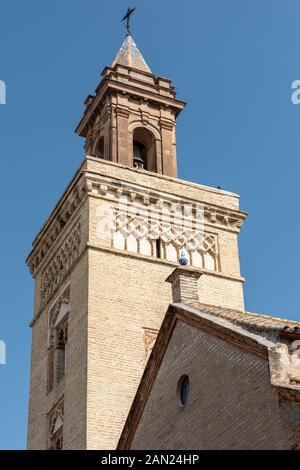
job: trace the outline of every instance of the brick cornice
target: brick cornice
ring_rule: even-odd
[[[75,131],[82,136],[86,136],[86,126],[98,105],[103,99],[104,95],[108,93],[115,93],[117,92],[126,93],[130,95],[135,95],[144,100],[162,105],[164,104],[169,106],[174,109],[177,114],[178,114],[182,111],[186,104],[185,102],[177,99],[177,98],[158,93],[158,86],[143,82],[141,82],[131,77],[125,76],[129,79],[127,83],[106,77],[102,80],[97,89],[97,93],[95,97],[91,97],[88,103],[89,103],[82,118]],[[144,89],[145,85],[152,89]]]

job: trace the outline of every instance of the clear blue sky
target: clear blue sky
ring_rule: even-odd
[[[245,291],[247,310],[300,319],[298,303],[300,270],[299,226],[300,107],[291,103],[291,83],[300,77],[299,41],[300,0],[188,0],[134,0],[132,5],[139,6],[134,19],[134,37],[154,73],[173,79],[180,97],[189,103],[178,123],[178,156],[180,177],[186,179],[240,193],[242,209],[250,213],[240,236],[241,268],[247,280]],[[110,64],[121,44],[124,34],[120,18],[128,6],[128,1],[72,0],[1,0],[0,57],[0,79],[7,83],[7,104],[0,106],[1,203],[1,303],[0,338],[7,343],[7,366],[0,366],[0,449],[25,448],[30,358],[30,330],[28,326],[33,311],[33,283],[24,262],[34,236],[49,213],[84,156],[82,140],[74,134],[74,129],[82,114],[84,98],[95,89],[105,64]]]

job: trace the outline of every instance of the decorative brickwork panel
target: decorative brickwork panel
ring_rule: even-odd
[[[70,286],[68,286],[49,311],[48,328],[48,360],[47,383],[47,388],[48,394],[63,378],[66,371],[66,349],[68,338],[68,320],[70,309]]]
[[[65,279],[77,259],[80,252],[81,234],[81,225],[79,221],[70,233],[46,268],[42,276],[41,298],[43,303],[47,302],[48,300]]]
[[[185,207],[178,204],[171,205],[163,202],[157,203],[148,209],[149,200],[132,205],[128,205],[121,202],[120,207],[114,210],[114,220],[112,226],[112,244],[113,248],[143,255],[155,257],[178,263],[180,256],[180,252],[184,246],[188,251],[189,265],[215,271],[220,271],[218,234],[212,233],[204,233],[202,217],[204,217],[203,206],[199,204],[200,210],[192,206],[189,212],[185,214]]]
[[[60,400],[50,412],[48,415],[48,430],[47,435],[48,437],[47,448],[51,450],[63,450],[63,437],[64,415],[64,398],[61,398]]]

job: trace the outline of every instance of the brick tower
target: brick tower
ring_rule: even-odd
[[[178,99],[171,81],[153,74],[150,70],[132,37],[128,34],[113,64],[105,68],[94,96],[87,96],[84,115],[75,131],[85,139],[86,157],[35,239],[27,261],[35,281],[34,317],[32,321],[32,353],[28,445],[29,449],[111,449],[115,448],[165,312],[171,300],[171,289],[165,280],[178,264],[181,248],[186,247],[190,263],[202,273],[198,286],[201,303],[243,310],[243,280],[240,273],[237,236],[246,215],[239,210],[239,198],[236,194],[183,181],[177,178],[176,151],[176,121],[185,104]]]

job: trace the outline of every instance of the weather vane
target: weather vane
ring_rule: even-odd
[[[132,8],[128,8],[126,15],[122,18],[122,23],[123,21],[127,30],[127,34],[131,34],[130,25],[131,16],[136,9],[136,7]]]

